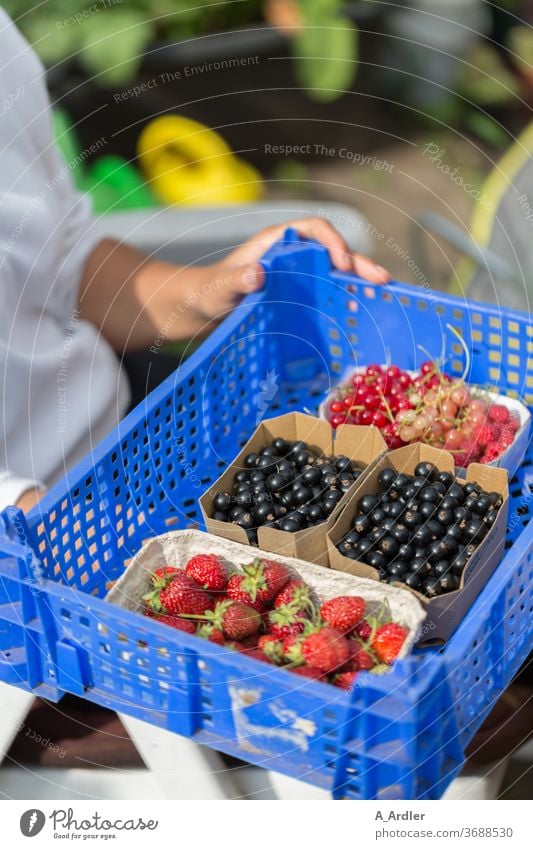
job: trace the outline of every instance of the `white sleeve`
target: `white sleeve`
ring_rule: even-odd
[[[3,510],[5,507],[15,505],[24,492],[30,489],[36,488],[45,490],[43,484],[39,481],[24,477],[19,476],[6,470],[0,470],[0,510]]]

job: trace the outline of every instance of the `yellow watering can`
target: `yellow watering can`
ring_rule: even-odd
[[[260,174],[253,166],[236,156],[220,135],[199,122],[181,116],[169,115],[155,118],[141,132],[137,145],[138,157],[151,189],[158,198],[168,204],[184,204],[197,206],[253,202],[263,195],[263,185]]]

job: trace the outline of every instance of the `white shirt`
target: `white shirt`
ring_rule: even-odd
[[[93,325],[80,320],[77,310],[78,291],[83,268],[91,251],[100,239],[93,226],[89,199],[74,190],[69,167],[53,144],[50,106],[41,63],[4,11],[0,9],[0,384],[1,413],[0,428],[0,509],[13,502],[36,481],[49,487],[100,441],[126,412],[130,390],[114,353]]]

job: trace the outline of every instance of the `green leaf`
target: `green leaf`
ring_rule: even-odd
[[[97,76],[96,82],[100,85],[112,86],[128,82],[135,74],[142,61],[145,47],[152,41],[153,35],[152,24],[144,19],[144,14],[118,9],[108,9],[103,13],[86,19],[80,26],[83,32],[80,59],[89,74]]]
[[[299,81],[313,99],[324,102],[336,100],[348,89],[354,80],[357,68],[358,46],[358,32],[350,20],[341,16],[337,16],[325,19],[310,16],[306,19],[303,31],[293,41],[293,49],[296,61],[296,74]]]

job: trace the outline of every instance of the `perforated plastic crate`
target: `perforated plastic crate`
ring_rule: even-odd
[[[202,524],[197,500],[263,417],[295,409],[316,409],[324,394],[349,364],[391,359],[406,368],[415,368],[425,356],[418,344],[438,356],[443,335],[453,355],[451,372],[462,372],[463,354],[447,324],[459,330],[472,352],[470,380],[521,394],[533,404],[533,334],[528,315],[465,302],[401,284],[380,288],[332,270],[325,250],[288,232],[285,242],[274,247],[264,260],[269,276],[265,292],[248,298],[180,369],[119,424],[116,430],[43,499],[26,523],[13,507],[2,513],[0,533],[0,679],[56,700],[66,691],[170,729],[225,752],[327,788],[337,798],[439,798],[463,764],[465,747],[531,648],[533,600],[533,524],[529,524],[533,459],[531,451],[512,481],[507,554],[467,616],[445,647],[417,652],[395,666],[393,672],[347,694],[324,684],[300,679],[105,603],[102,598],[145,539],[174,527]]]

